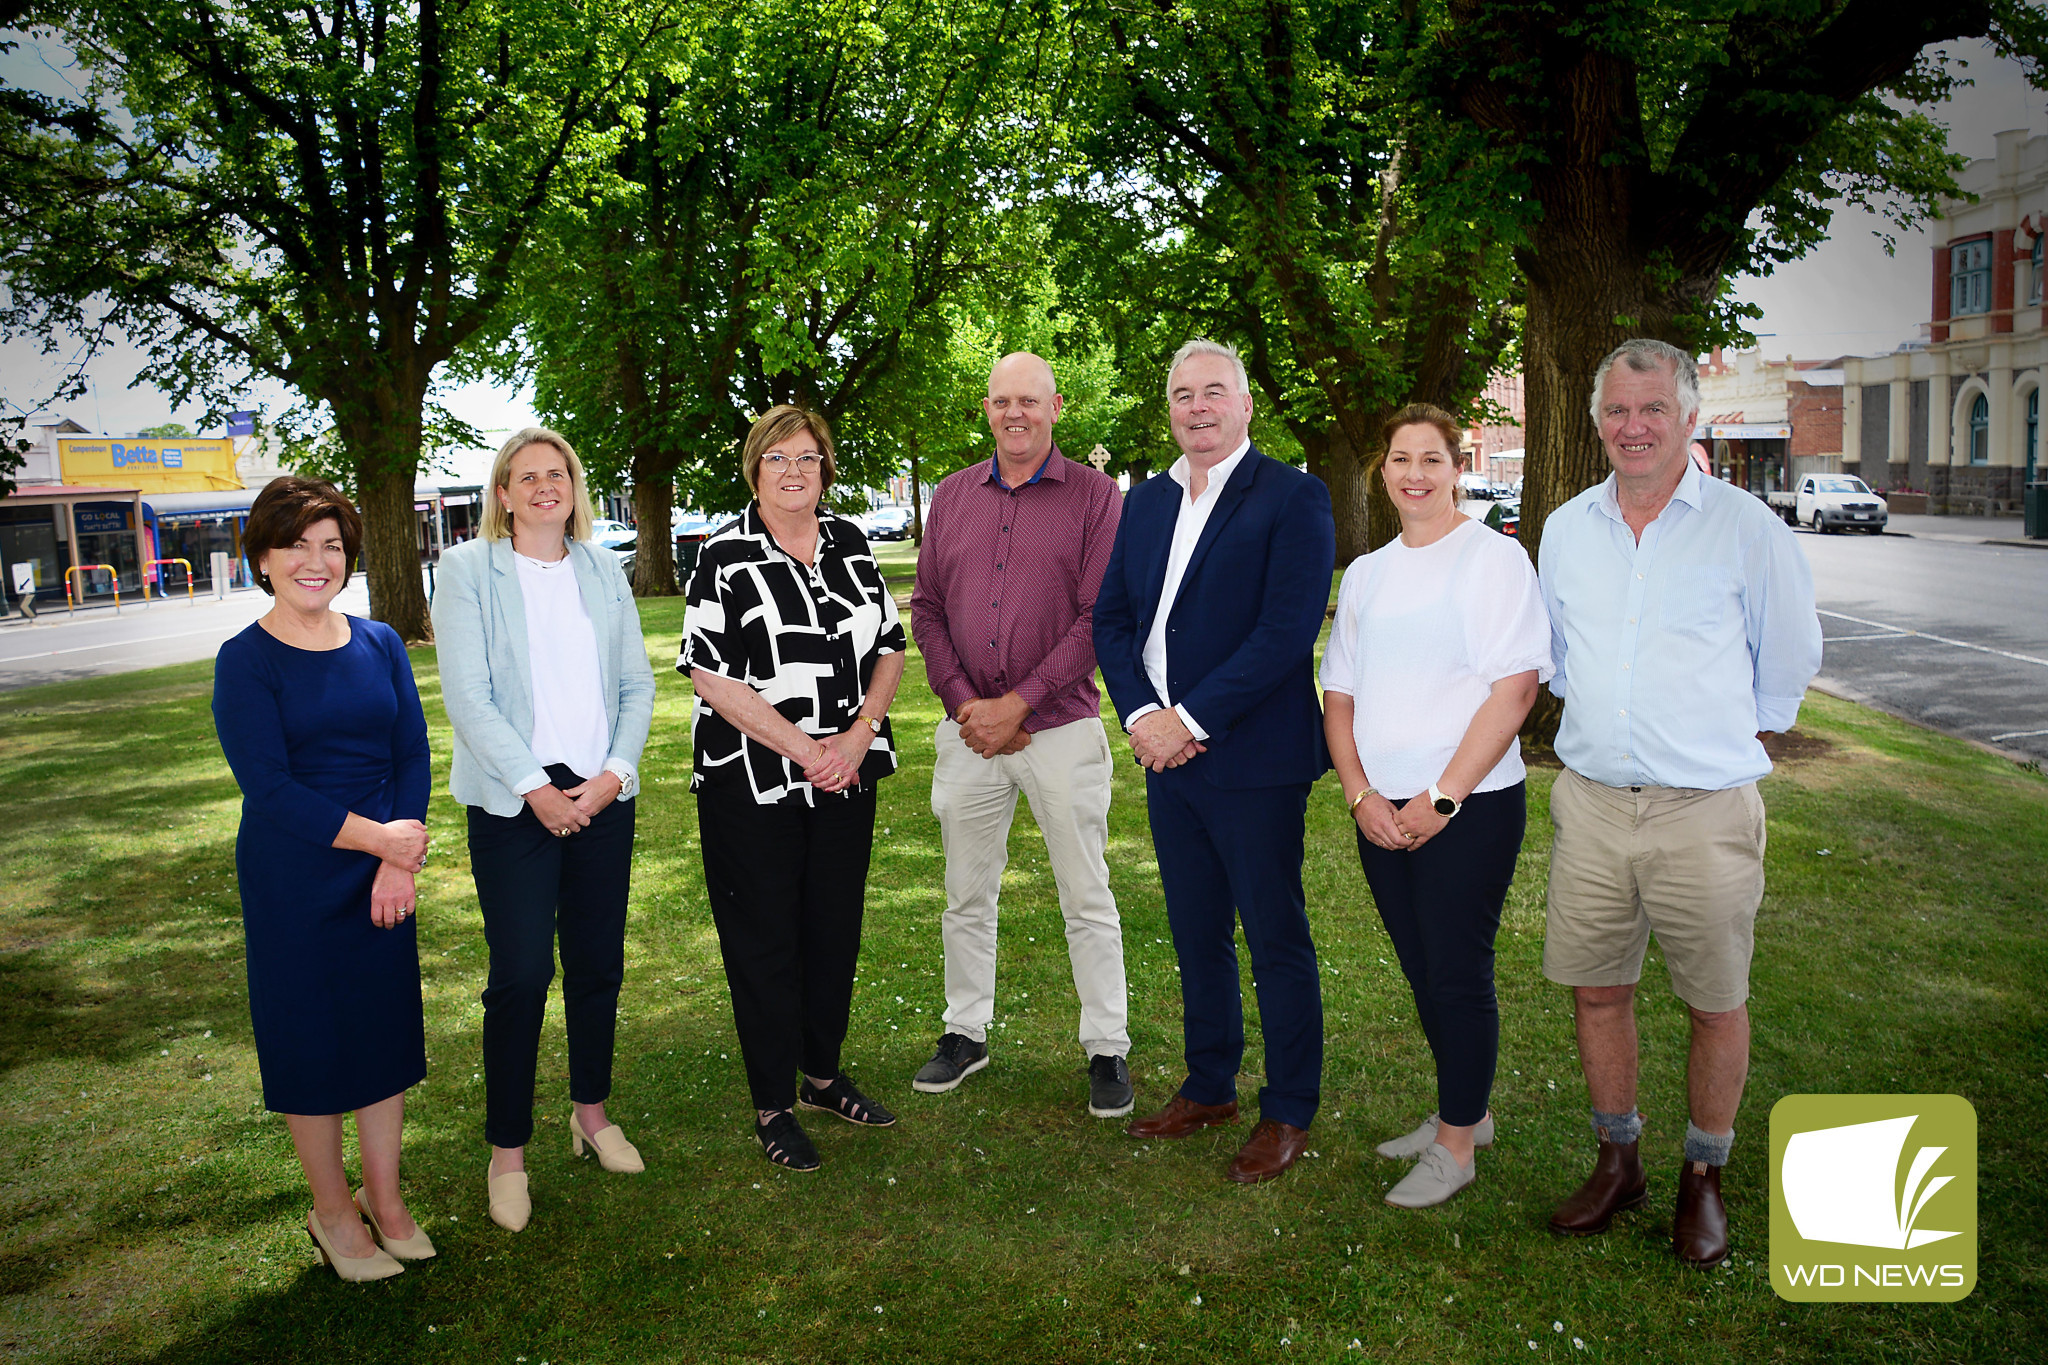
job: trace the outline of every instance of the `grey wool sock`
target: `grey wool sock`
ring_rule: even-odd
[[[1689,1122],[1684,1147],[1684,1159],[1689,1162],[1702,1162],[1711,1166],[1725,1166],[1728,1162],[1734,1136],[1733,1131],[1723,1134],[1711,1134]]]
[[[1621,1145],[1628,1145],[1638,1141],[1642,1131],[1642,1118],[1639,1111],[1633,1109],[1625,1114],[1609,1113],[1593,1109],[1592,1114],[1592,1123],[1597,1135],[1604,1140]]]

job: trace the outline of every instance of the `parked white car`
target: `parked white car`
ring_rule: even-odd
[[[592,523],[592,542],[605,548],[615,549],[622,544],[636,540],[636,530],[619,521],[606,519],[594,519]]]
[[[1807,525],[1822,533],[1844,530],[1858,530],[1881,535],[1889,521],[1887,503],[1858,477],[1839,474],[1805,475],[1794,490],[1766,494],[1766,500],[1790,526]]]

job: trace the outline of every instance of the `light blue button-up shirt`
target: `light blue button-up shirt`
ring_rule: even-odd
[[[1566,703],[1555,749],[1561,761],[1586,778],[1608,785],[1722,790],[1754,781],[1772,769],[1756,732],[1788,730],[1795,722],[1804,691],[1821,664],[1822,643],[1809,564],[1788,527],[1761,500],[1688,465],[1673,497],[1636,542],[1617,502],[1613,475],[1551,513],[1542,530],[1538,575],[1551,624],[1555,674],[1548,685]]]

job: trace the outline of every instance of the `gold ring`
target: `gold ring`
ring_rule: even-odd
[[[556,831],[557,837],[568,837],[572,831],[567,827],[562,827]]]

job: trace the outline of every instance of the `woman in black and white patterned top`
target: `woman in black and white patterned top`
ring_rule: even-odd
[[[895,1116],[862,1095],[841,1072],[874,828],[876,783],[896,767],[887,712],[904,671],[906,640],[897,609],[859,528],[817,508],[835,470],[830,430],[822,417],[785,404],[755,422],[742,451],[743,474],[757,496],[738,520],[706,541],[691,579],[678,669],[693,681],[693,771],[706,888],[720,939],[761,1144],[769,1160],[800,1171],[818,1168],[818,1153],[794,1118],[791,1101],[868,1126],[891,1126]]]

